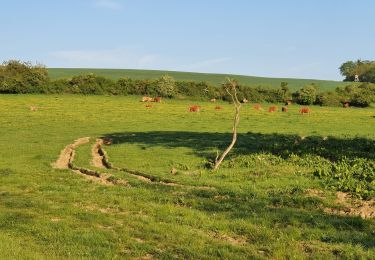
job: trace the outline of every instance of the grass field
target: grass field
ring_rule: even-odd
[[[200,102],[203,112],[189,114],[187,106],[195,104],[189,101],[165,100],[149,109],[135,97],[80,96],[76,95],[0,95],[0,259],[81,258],[107,259],[112,258],[174,259],[181,258],[209,259],[218,258],[234,259],[265,258],[370,259],[375,259],[375,220],[343,214],[342,205],[337,203],[336,191],[326,187],[324,181],[313,174],[316,160],[332,162],[341,157],[360,158],[375,162],[375,109],[312,107],[311,115],[300,115],[298,106],[292,105],[287,113],[255,111],[250,104],[242,107],[238,144],[217,173],[213,173],[206,167],[215,156],[218,148],[222,149],[230,140],[233,107],[228,103],[219,103],[223,110],[213,110],[216,104]],[[91,137],[91,141],[76,148],[75,165],[108,174],[119,182],[108,183],[68,170],[53,169],[51,165],[57,158],[64,147],[80,137]],[[112,138],[112,144],[104,147],[113,165],[144,172],[159,179],[155,182],[115,169],[96,169],[91,163],[91,147],[99,136]],[[75,71],[51,71],[57,77],[70,75]],[[37,106],[39,111],[30,111],[30,106]]]
[[[238,75],[216,74],[203,73],[183,72],[168,71],[148,70],[115,69],[83,69],[55,68],[49,68],[48,70],[49,74],[52,79],[67,78],[77,75],[89,73],[93,73],[97,75],[104,76],[113,79],[118,79],[123,77],[127,77],[135,79],[140,79],[157,78],[163,75],[167,74],[173,77],[177,80],[192,81],[205,81],[210,82],[216,85],[220,85],[226,77],[235,77],[241,84],[248,85],[259,85],[279,88],[282,81],[283,82],[288,82],[290,90],[297,90],[307,84],[316,83],[320,90],[329,90],[341,86],[345,86],[349,83],[344,82],[310,79],[273,78],[259,77]]]

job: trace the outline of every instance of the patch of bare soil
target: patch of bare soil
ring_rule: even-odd
[[[90,137],[84,137],[78,139],[73,143],[66,146],[61,152],[57,161],[52,164],[52,167],[58,169],[66,169],[70,168],[70,164],[72,164],[74,157],[75,149],[80,145],[82,145],[88,143],[90,139]]]
[[[100,173],[92,170],[79,167],[75,166],[73,163],[75,153],[75,149],[80,145],[84,144],[89,143],[90,137],[78,138],[73,144],[67,145],[61,152],[59,157],[56,162],[52,164],[52,167],[58,169],[71,169],[73,172],[84,175],[86,179],[98,183],[106,185],[117,185],[128,186],[128,183],[126,181],[117,179],[110,174],[104,173]],[[100,152],[101,146],[101,141],[97,141],[93,148],[93,155],[97,148],[98,156],[102,156],[101,158],[103,167],[105,166],[104,162],[104,158],[105,154]]]
[[[343,207],[339,209],[331,208],[325,208],[324,210],[326,213],[342,215],[348,215],[359,216],[366,219],[375,219],[375,199],[368,200],[366,201],[352,198],[349,194],[342,192],[337,192],[336,194],[336,198],[335,202],[340,206],[342,206]]]
[[[101,154],[101,147],[103,143],[103,140],[101,139],[96,139],[96,143],[92,146],[92,164],[94,167],[101,168],[105,168],[105,166],[103,163],[103,154]]]

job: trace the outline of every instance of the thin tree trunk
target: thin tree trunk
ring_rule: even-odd
[[[235,144],[237,140],[237,129],[240,119],[240,112],[241,104],[238,99],[237,97],[236,84],[234,81],[228,79],[230,86],[231,84],[231,90],[233,91],[233,95],[228,88],[226,89],[227,93],[231,96],[233,103],[235,107],[235,114],[233,123],[233,127],[232,132],[233,130],[232,140],[230,144],[224,151],[221,155],[221,157],[217,156],[213,170],[216,171],[219,167],[227,155],[231,150]]]

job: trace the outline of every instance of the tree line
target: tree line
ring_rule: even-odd
[[[184,81],[177,81],[167,74],[156,79],[141,79],[121,78],[117,80],[113,80],[93,74],[87,74],[75,76],[67,79],[63,79],[51,80],[48,75],[48,71],[46,67],[42,65],[36,65],[26,62],[12,60],[3,63],[0,67],[0,93],[5,94],[24,94],[28,93],[53,94],[66,94],[101,95],[138,95],[157,96],[171,98],[184,98],[205,100],[214,98],[220,100],[231,101],[231,98],[225,90],[225,86],[216,86],[206,82]],[[261,86],[247,86],[239,84],[237,88],[237,95],[240,100],[248,100],[255,103],[269,102],[270,103],[278,103],[285,102],[290,100],[295,103],[303,105],[341,106],[346,103],[352,106],[364,107],[368,106],[375,101],[375,84],[365,82],[358,84],[350,84],[343,88],[339,88],[329,91],[320,91],[318,86],[314,84],[305,85],[297,91],[293,92],[290,91],[286,82],[281,82],[280,88],[269,88]]]
[[[357,80],[361,82],[368,82],[375,83],[375,61],[363,60],[358,59],[360,60],[354,61],[348,61],[343,63],[340,67],[340,73],[345,77],[344,81],[355,81],[357,76]]]

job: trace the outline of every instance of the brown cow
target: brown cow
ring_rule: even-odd
[[[220,106],[215,106],[215,110],[219,110],[224,109]]]
[[[344,108],[346,108],[350,107],[350,103],[348,102],[344,102],[343,105]]]
[[[151,97],[144,96],[142,99],[142,102],[152,102],[155,100]]]
[[[302,107],[304,108],[301,108],[299,112],[302,114],[308,114],[312,111],[307,107]]]
[[[262,110],[263,110],[260,104],[254,104],[253,107],[254,109],[259,111]]]
[[[282,112],[288,112],[288,107],[284,106],[282,108]]]
[[[270,108],[269,106],[268,112],[272,113],[277,111],[277,106],[271,106]]]
[[[194,105],[189,108],[189,112],[200,112],[201,108],[201,107],[197,105]]]
[[[153,99],[153,103],[154,102],[160,103],[161,101],[161,97],[156,97]]]

